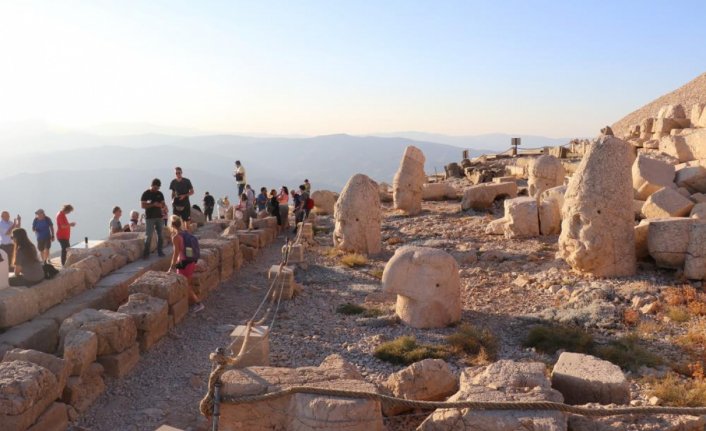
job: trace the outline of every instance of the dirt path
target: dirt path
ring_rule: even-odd
[[[266,272],[270,265],[278,263],[281,256],[280,251],[283,242],[282,238],[261,252],[254,262],[246,264],[233,278],[225,282],[204,301],[206,309],[197,315],[190,314],[167,336],[140,358],[140,362],[128,376],[120,380],[106,379],[107,389],[79,421],[80,429],[99,431],[152,431],[163,423],[186,430],[206,429],[206,421],[198,412],[199,401],[206,392],[206,383],[210,369],[209,354],[219,347],[229,345],[229,335],[235,325],[240,324],[249,318],[261,300],[266,288]]]

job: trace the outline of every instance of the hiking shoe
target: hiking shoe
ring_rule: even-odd
[[[195,314],[205,309],[205,306],[201,303],[197,303],[192,306],[190,312]]]

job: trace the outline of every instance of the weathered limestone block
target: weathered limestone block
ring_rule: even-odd
[[[676,217],[650,221],[648,229],[648,251],[659,267],[680,269],[684,265],[688,248],[691,226],[694,220],[689,218],[678,218]]]
[[[109,310],[102,310],[87,309],[75,314],[63,322],[59,330],[60,337],[63,345],[63,340],[70,331],[79,329],[93,332],[97,335],[98,341],[97,355],[107,355],[122,352],[134,344],[136,339],[137,332],[135,324],[131,316],[121,313],[114,312]]]
[[[299,241],[305,244],[315,244],[314,238],[313,223],[309,222],[301,222],[297,224],[297,229],[299,233],[298,235]]]
[[[303,244],[291,244],[289,251],[289,255],[287,256],[287,260],[288,264],[294,264],[301,263],[305,261],[304,252],[305,248]],[[284,259],[287,252],[287,247],[285,244],[282,248],[282,258]]]
[[[83,259],[89,256],[95,256],[99,259],[101,268],[101,275],[104,276],[127,264],[127,257],[113,247],[104,246],[106,247],[95,247],[88,249],[69,249],[66,264],[69,267]]]
[[[590,146],[578,169],[569,182],[562,211],[562,226],[559,241],[559,255],[565,259],[573,269],[603,277],[631,276],[636,270],[634,231],[634,216],[632,206],[633,194],[630,167],[632,163],[629,145],[615,137],[605,136],[596,143]]]
[[[204,272],[208,272],[219,273],[220,259],[220,250],[211,248],[209,249],[201,249],[200,253],[200,257],[196,265],[195,273]]]
[[[704,111],[706,104],[702,103],[697,103],[692,106],[689,117],[693,127],[704,127],[704,125],[699,124],[701,118]]]
[[[84,272],[85,280],[87,288],[92,288],[100,279],[102,274],[99,257],[94,256],[89,256],[71,265],[71,268],[75,268],[80,270]]]
[[[67,408],[65,404],[57,402],[55,402],[38,418],[34,425],[30,427],[27,431],[66,431],[68,428],[68,419]]]
[[[128,374],[135,366],[139,361],[140,353],[139,344],[135,343],[119,353],[98,356],[97,361],[99,363],[104,367],[105,374],[115,378],[121,378]]]
[[[529,174],[528,184],[529,190],[529,196],[536,198],[545,190],[555,187],[560,186],[564,184],[565,171],[560,160],[554,156],[548,155],[544,155],[535,159],[531,162],[528,170]]]
[[[684,197],[677,191],[673,189],[665,187],[649,196],[642,208],[642,214],[647,218],[654,218],[677,217],[688,216],[694,204],[691,200]]]
[[[540,233],[543,235],[552,235],[561,233],[561,211],[564,201],[564,196],[566,192],[567,186],[563,185],[557,187],[551,188],[544,191],[539,197],[539,221]]]
[[[628,404],[630,400],[630,385],[619,366],[592,356],[578,353],[564,352],[560,356],[552,371],[551,377],[552,387],[562,393],[567,404],[575,404],[598,403],[603,404]]]
[[[284,266],[280,274],[279,265],[272,265],[268,271],[268,283],[277,278],[279,273],[279,277],[276,282],[275,289],[273,289],[272,295],[276,297],[279,295],[279,291],[281,288],[282,294],[281,295],[282,299],[292,299],[297,289],[294,277],[294,268],[289,266]]]
[[[674,187],[674,182],[675,170],[674,166],[663,161],[651,158],[643,154],[639,154],[632,165],[632,182],[635,193],[635,198],[641,200],[645,200],[653,193],[664,187]]]
[[[181,322],[188,312],[189,304],[188,298],[184,297],[183,299],[173,304],[169,305],[169,316],[168,329],[171,329],[175,325]]]
[[[690,227],[689,240],[684,267],[684,276],[689,279],[696,280],[702,280],[706,279],[706,219],[694,220]]]
[[[706,129],[702,128],[692,129],[687,133],[683,133],[676,136],[667,136],[661,139],[659,143],[659,151],[676,158],[681,162],[686,162],[691,160],[706,159]]]
[[[138,333],[137,337],[140,349],[143,353],[148,350],[168,332],[168,313],[169,307],[167,301],[163,299],[153,297],[143,293],[137,293],[130,295],[127,303],[118,308],[118,312],[130,315],[133,319],[137,328]]]
[[[653,133],[654,118],[650,117],[646,118],[645,118],[641,121],[640,126],[641,133]]]
[[[458,195],[458,191],[449,183],[444,182],[440,183],[427,183],[423,184],[422,193],[422,199],[425,201],[436,201],[448,199],[457,199]]]
[[[191,281],[192,287],[198,296],[203,299],[204,298],[218,287],[220,280],[219,272],[216,269],[211,271],[203,271],[195,272]]]
[[[410,215],[415,215],[421,213],[422,191],[423,184],[426,182],[426,176],[424,170],[425,157],[422,151],[413,146],[407,146],[399,167],[393,180],[393,193],[394,209],[401,210]]]
[[[657,118],[659,119],[663,118],[674,119],[682,119],[686,118],[686,113],[683,105],[679,104],[669,104],[671,105],[666,105],[660,108],[658,112]]]
[[[133,262],[142,257],[144,249],[144,237],[138,236],[134,237],[120,236],[111,236],[108,240],[104,241],[96,246],[97,249],[104,248],[108,248],[112,249],[117,253],[126,257],[128,262]],[[167,232],[163,230],[163,236],[170,236]]]
[[[170,272],[148,271],[141,276],[128,287],[131,294],[138,293],[143,293],[158,298],[165,299],[170,306],[186,298],[188,290],[188,282],[185,277],[175,273]]]
[[[691,193],[702,192],[706,192],[706,168],[700,165],[695,166],[685,167],[676,171],[675,183],[680,187],[686,187]]]
[[[233,260],[235,256],[235,251],[231,242],[225,239],[220,238],[218,239],[208,239],[200,241],[200,245],[201,249],[214,249],[218,251],[219,258],[220,278],[222,280],[227,280],[233,273],[233,266],[234,268]]]
[[[505,225],[508,221],[504,218],[497,219],[492,221],[486,226],[485,233],[491,235],[504,235]]]
[[[244,231],[237,231],[237,234],[241,248],[243,245],[255,248],[260,248],[264,245],[260,243],[260,236],[252,231],[242,230]]]
[[[94,332],[79,330],[72,330],[67,333],[63,339],[63,357],[67,362],[69,366],[71,376],[79,376],[85,373],[93,362],[95,362],[97,356],[98,342],[98,338]]]
[[[92,363],[88,368],[81,376],[69,377],[67,385],[63,393],[62,401],[76,409],[80,413],[84,413],[107,388],[102,377],[104,372],[103,366],[98,363]]]
[[[269,353],[270,352],[269,343],[268,326],[253,326],[248,337],[248,343],[239,363],[236,368],[243,368],[253,366],[270,366]],[[232,342],[230,346],[231,351],[236,355],[241,351],[247,332],[247,326],[243,325],[237,325],[230,335]]]
[[[379,193],[377,184],[364,174],[357,174],[349,179],[334,207],[335,226],[333,236],[334,246],[342,250],[364,254],[378,254],[381,250],[381,222],[382,218]]]
[[[384,385],[395,397],[413,400],[440,401],[447,398],[458,390],[458,380],[447,363],[440,359],[426,359],[415,363],[397,372],[390,375]],[[385,410],[386,416],[396,415],[413,409],[397,406],[391,406]]]
[[[49,370],[39,365],[25,361],[0,362],[0,421],[3,431],[24,431],[32,425],[55,399],[58,385],[55,375]]]
[[[689,217],[693,219],[699,219],[706,220],[706,202],[701,202],[694,205],[690,212]]]
[[[314,205],[313,213],[321,215],[333,215],[335,203],[338,198],[337,194],[331,191],[325,190],[317,190],[312,193],[310,198],[314,200]]]
[[[49,280],[45,280],[31,287],[38,297],[39,303],[39,312],[41,313],[58,304],[68,298],[81,293],[86,290],[86,278],[84,272],[75,268],[63,268],[55,277]]]
[[[636,256],[637,260],[645,260],[649,255],[648,244],[648,240],[649,224],[650,220],[642,220],[639,225],[634,227],[635,237],[635,248]],[[655,220],[660,220],[658,219],[652,219]]]
[[[244,245],[241,244],[240,249],[242,255],[244,260],[248,262],[250,262],[254,261],[257,257],[259,253],[259,249]]]
[[[477,370],[466,368],[461,374],[459,391],[446,401],[515,402],[529,402],[538,401],[563,402],[562,394],[551,388],[550,383],[544,374],[545,365],[541,363],[523,363],[506,360],[502,360]],[[506,411],[488,411],[469,409],[436,409],[417,429],[421,431],[470,430],[507,431],[530,430],[564,431],[568,428],[566,415],[560,412],[524,410]]]
[[[386,264],[382,278],[383,290],[387,293],[397,293],[396,312],[404,324],[417,328],[434,328],[443,327],[460,320],[461,314],[460,291],[460,281],[457,262],[451,255],[443,250],[423,247],[405,246],[397,249],[394,255]]]
[[[487,209],[492,206],[493,202],[497,199],[513,198],[517,196],[517,184],[514,182],[505,182],[501,183],[488,183],[478,184],[464,189],[461,205],[462,210],[474,209],[479,210]]]
[[[383,431],[381,408],[378,401],[363,399],[341,399],[333,397],[319,397],[314,395],[296,394],[262,402],[243,404],[221,404],[220,426],[225,430],[261,431],[277,429],[296,430],[326,429],[348,431]],[[284,368],[268,367],[250,367],[243,370],[235,369],[226,371],[222,377],[222,393],[224,397],[260,394],[295,386],[307,385],[312,387],[333,388],[376,392],[375,386],[364,381],[356,368],[337,355],[331,355],[325,359],[319,367]]]
[[[33,350],[13,349],[5,353],[2,362],[21,361],[29,362],[43,367],[52,372],[56,379],[57,384],[53,394],[54,399],[60,398],[62,392],[66,384],[70,371],[68,362],[53,355]]]
[[[392,187],[388,184],[384,182],[380,183],[378,187],[379,197],[380,202],[383,202],[388,203],[393,202],[392,189]]]
[[[504,201],[505,215],[506,222],[503,227],[505,238],[523,238],[539,236],[539,219],[537,199],[530,197],[517,197],[519,198],[508,199]]]
[[[0,328],[6,328],[14,326],[31,319],[39,314],[39,299],[36,291],[30,288],[20,287],[9,287],[0,290]]]

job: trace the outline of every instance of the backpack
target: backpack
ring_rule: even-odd
[[[308,210],[312,210],[314,208],[315,204],[314,200],[310,198],[308,198],[305,204],[305,208]]]
[[[59,272],[52,264],[48,263],[44,263],[42,266],[44,274],[44,278],[48,280],[54,278]]]
[[[181,234],[183,241],[184,253],[189,263],[193,262],[197,262],[200,258],[200,248],[198,240],[195,236],[190,233],[186,231],[182,231]]]

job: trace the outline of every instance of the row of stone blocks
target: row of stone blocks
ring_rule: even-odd
[[[180,275],[158,271],[148,271],[135,278],[129,270],[112,289],[110,308],[119,310],[114,312],[107,309],[95,310],[91,303],[81,302],[67,310],[83,306],[82,310],[61,321],[56,336],[63,359],[35,350],[25,350],[24,355],[35,359],[28,364],[17,364],[18,349],[8,351],[5,361],[9,364],[0,366],[0,382],[9,382],[0,386],[0,402],[7,397],[18,398],[16,408],[0,409],[0,422],[9,424],[8,430],[43,429],[65,430],[66,417],[85,411],[105,389],[103,374],[120,379],[138,363],[140,351],[146,351],[165,335],[169,329],[181,321],[188,311],[187,280]],[[213,223],[198,233],[202,250],[202,258],[197,266],[194,285],[204,297],[217,286],[219,282],[230,277],[243,264],[238,235],[212,235],[220,232],[223,227]],[[67,379],[56,375],[54,380],[58,388],[44,401],[45,390],[35,390],[43,384],[51,385],[42,367],[50,362],[55,369],[67,369]],[[33,344],[34,339],[52,338],[53,334],[41,332],[20,344]],[[57,340],[38,345],[52,354],[56,349]],[[168,258],[162,258],[158,266],[168,265]],[[12,347],[7,344],[0,351],[0,355]],[[46,428],[46,423],[51,423],[53,428]],[[115,273],[105,278],[121,275]]]

